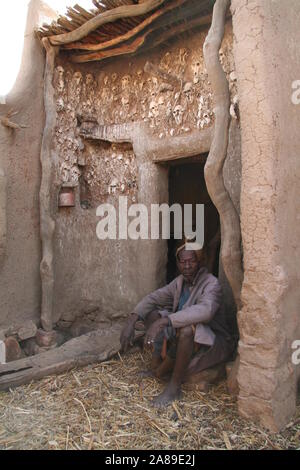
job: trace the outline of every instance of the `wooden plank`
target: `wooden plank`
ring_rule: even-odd
[[[123,5],[130,5],[138,2],[134,2],[134,0],[117,0],[117,2],[118,6]]]
[[[76,27],[76,25],[74,23],[72,26],[71,22],[64,17],[59,17],[57,21],[57,25],[58,24],[64,27],[67,31],[72,32]]]
[[[123,25],[119,22],[121,21],[112,23],[109,25],[111,33],[115,36],[118,35],[122,35],[129,29],[127,28],[124,32],[124,25]]]
[[[116,2],[112,0],[105,0],[105,3],[107,7],[107,9],[110,9],[111,10],[119,6],[120,6],[119,2]]]
[[[98,13],[102,13],[102,12],[106,11],[106,7],[102,5],[101,4],[98,0],[92,0],[93,3],[96,8]]]
[[[133,16],[139,16],[149,12],[160,6],[165,0],[149,0],[144,3],[135,5],[122,6],[98,15],[92,18],[83,25],[74,31],[64,34],[50,37],[50,41],[52,45],[56,45],[67,44],[81,39],[104,24],[114,22],[122,18]],[[77,5],[73,8],[77,9]]]
[[[89,20],[95,17],[95,15],[87,11],[82,7],[80,5],[76,4],[73,8],[78,11],[78,12],[82,14],[82,16],[86,18],[88,20]]]
[[[51,25],[48,25],[44,23],[43,26],[44,29],[48,30],[48,34],[49,33],[53,35],[54,34],[60,34],[64,31],[66,31],[65,28],[64,28],[60,26],[56,23],[52,22]],[[41,32],[42,30],[40,29],[39,31]]]
[[[121,326],[116,325],[108,330],[97,330],[69,341],[60,347],[38,355],[6,364],[0,365],[0,391],[5,391],[15,387],[35,381],[49,375],[65,372],[72,368],[106,360],[116,354],[120,348],[119,338],[121,330]]]
[[[65,29],[57,24],[57,22],[52,22],[50,25],[45,23],[43,25],[44,28],[48,29],[49,32],[53,31],[56,34],[61,34],[63,30],[64,32],[65,30]]]
[[[66,20],[69,21],[71,25],[73,28],[73,30],[81,26],[83,23],[76,19],[75,18],[71,19],[72,18],[68,15],[70,19]]]
[[[136,19],[136,20],[135,22],[133,18],[127,18],[126,20],[119,20],[122,21],[126,22],[124,21],[126,21],[127,26],[128,26],[127,30],[134,28],[144,20],[139,19],[141,18]]]
[[[121,19],[116,23],[112,23],[115,25],[116,24],[121,27],[122,33],[123,34],[124,34],[137,25],[132,23],[131,18],[127,17],[129,18]],[[139,21],[140,24],[141,21]],[[140,20],[140,18],[138,19]]]
[[[155,39],[147,46],[145,50],[150,50],[165,42],[173,37],[183,33],[202,26],[206,26],[211,25],[212,15],[208,15],[208,16],[197,18],[186,23],[182,23],[173,28],[166,29],[163,34],[162,34]]]
[[[77,12],[73,9],[69,7],[67,10],[67,16],[71,18],[77,22],[80,26],[86,22],[86,20],[81,14]]]
[[[97,9],[101,12],[105,11],[106,9],[107,8],[103,7],[98,0],[92,0],[93,3]]]
[[[134,4],[134,2],[130,0],[120,1],[122,0],[104,0],[108,8],[113,9],[120,6],[125,5],[130,5]]]
[[[53,26],[49,32],[53,35],[53,33],[57,34],[61,34],[66,31],[65,28],[62,27],[58,25],[57,26]]]
[[[100,3],[96,0],[92,0],[93,3],[96,8],[100,10],[101,8],[101,7]]]

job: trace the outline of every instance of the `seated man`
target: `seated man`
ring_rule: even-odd
[[[146,328],[145,345],[153,345],[153,353],[151,365],[152,373],[157,377],[163,377],[172,370],[171,378],[164,391],[153,400],[155,406],[161,407],[180,397],[181,393],[181,384],[190,374],[194,374],[227,360],[234,350],[234,342],[227,329],[225,320],[221,287],[217,278],[210,274],[204,266],[204,255],[203,250],[194,251],[188,250],[185,243],[177,250],[176,257],[180,275],[166,286],[146,296],[135,308],[127,324],[122,331],[120,339],[122,349],[125,353],[134,337],[135,323],[139,320],[143,320]]]

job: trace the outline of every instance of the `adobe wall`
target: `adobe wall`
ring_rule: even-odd
[[[68,63],[62,53],[58,58],[54,76],[56,95],[57,122],[54,140],[55,168],[54,191],[54,205],[61,185],[71,182],[75,185],[76,204],[74,208],[56,208],[55,259],[55,291],[54,320],[67,327],[78,317],[95,318],[99,321],[127,316],[130,311],[145,294],[166,283],[167,245],[165,241],[99,240],[96,236],[96,228],[99,218],[95,215],[98,204],[109,203],[118,208],[118,196],[128,196],[128,204],[142,203],[150,208],[150,204],[168,202],[168,173],[166,167],[153,163],[153,157],[167,152],[167,142],[178,142],[177,153],[181,147],[181,138],[187,142],[196,134],[212,128],[214,122],[211,91],[204,65],[202,48],[208,30],[204,30],[184,39],[176,40],[170,45],[133,58],[121,58],[105,65],[97,63],[80,66]],[[76,115],[95,117],[100,126],[120,126],[127,124],[135,129],[128,143],[111,143],[80,138]],[[231,128],[231,143],[226,171],[228,187],[239,207],[240,167],[239,125],[235,118]],[[232,29],[229,21],[221,53],[221,59],[228,76],[233,102],[237,94],[232,51]],[[145,71],[146,61],[154,65],[153,70]],[[166,78],[161,72],[172,76]],[[183,149],[182,157],[186,156]]]
[[[300,374],[300,368],[291,363],[292,350],[291,346],[293,341],[300,338],[300,299],[299,280],[300,231],[299,214],[300,188],[299,182],[300,172],[300,143],[298,137],[300,122],[300,107],[292,103],[292,82],[300,78],[300,34],[299,25],[300,5],[297,0],[280,1],[258,0],[232,0],[234,39],[234,52],[238,82],[241,121],[242,163],[241,217],[245,275],[242,293],[243,308],[238,317],[241,339],[239,347],[241,362],[238,378],[240,387],[239,410],[245,416],[256,420],[272,430],[280,429],[289,422],[295,410],[296,394],[296,379]]]
[[[57,123],[53,139],[53,180],[52,207],[56,225],[54,247],[55,279],[54,306],[54,321],[67,328],[78,318],[84,317],[88,320],[106,321],[126,316],[142,296],[166,282],[167,246],[166,241],[126,240],[99,241],[96,235],[97,218],[96,209],[100,203],[110,203],[117,207],[119,194],[129,196],[129,203],[141,202],[150,208],[150,204],[168,202],[168,172],[166,166],[156,164],[152,161],[165,153],[175,157],[196,155],[208,151],[214,122],[211,91],[204,65],[202,49],[207,29],[148,53],[134,58],[122,58],[105,65],[97,63],[75,66],[70,64],[62,54],[58,58],[53,82],[56,92]],[[39,229],[40,150],[44,124],[43,86],[44,66],[44,53],[32,30],[41,20],[55,15],[38,0],[32,0],[30,4],[22,66],[15,87],[6,98],[7,104],[1,107],[1,114],[12,107],[20,112],[14,120],[29,127],[15,131],[0,126],[1,146],[0,185],[0,219],[7,222],[7,234],[3,233],[5,225],[1,223],[0,260],[1,277],[0,292],[0,327],[28,319],[39,320],[41,295],[40,271],[41,246]],[[77,113],[96,117],[100,125],[129,124],[135,126],[132,139],[124,143],[114,143],[82,140],[79,136],[76,117]],[[238,207],[240,182],[239,171],[240,154],[239,137],[239,125],[232,105],[231,142],[225,172],[228,187]],[[228,21],[221,57],[230,83],[232,98],[236,105],[236,83],[232,51],[232,26]],[[67,182],[75,185],[76,203],[75,208],[57,208],[60,187]],[[171,81],[155,71],[147,72],[143,69],[147,61],[172,76]],[[222,281],[226,288],[226,280],[223,276]],[[141,129],[147,130],[147,138]]]
[[[40,44],[34,35],[33,29],[44,20],[50,20],[55,17],[54,12],[38,0],[32,0],[29,6],[22,62],[19,74],[15,85],[12,90],[5,98],[6,104],[0,104],[0,114],[5,115],[11,108],[19,113],[10,120],[28,127],[14,131],[0,125],[0,221],[1,225],[0,234],[0,327],[8,326],[15,322],[19,323],[26,319],[38,319],[40,314],[40,282],[39,267],[41,255],[39,228],[40,149],[44,123],[43,88],[44,64],[44,53]],[[3,72],[5,74],[5,64],[2,64]],[[6,237],[3,231],[6,223]]]

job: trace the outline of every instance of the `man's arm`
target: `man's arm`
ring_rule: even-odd
[[[148,314],[155,309],[158,310],[167,310],[172,311],[174,295],[175,294],[177,279],[175,279],[169,284],[164,287],[157,290],[144,297],[140,303],[134,308],[133,312],[138,315],[141,320],[145,320]]]
[[[201,323],[205,324],[210,322],[213,318],[220,307],[222,302],[222,289],[217,279],[212,278],[205,288],[197,304],[193,305],[175,313],[169,315],[169,318],[174,328],[180,328],[194,324]]]
[[[129,346],[132,342],[134,338],[134,331],[135,323],[140,319],[144,321],[149,313],[155,309],[167,309],[172,310],[173,302],[174,295],[176,287],[176,279],[166,286],[153,292],[142,299],[142,301],[136,306],[126,324],[121,333],[120,339],[121,347],[122,351],[126,352]],[[168,319],[161,322],[164,324],[168,324]]]
[[[128,348],[132,342],[134,338],[134,330],[135,324],[139,318],[137,314],[133,313],[132,313],[121,333],[120,337],[121,351],[126,352]]]

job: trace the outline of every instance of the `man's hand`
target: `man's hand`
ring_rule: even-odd
[[[130,317],[130,318],[125,326],[122,331],[120,336],[121,350],[122,352],[126,353],[129,347],[132,343],[134,339],[134,332],[135,324],[138,319],[138,315],[134,314]]]
[[[169,319],[168,317],[164,317],[157,320],[153,323],[147,331],[145,336],[144,345],[147,346],[152,345],[158,335],[165,327],[169,325]]]

